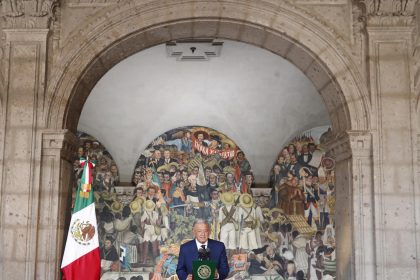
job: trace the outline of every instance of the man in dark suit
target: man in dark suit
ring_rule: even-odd
[[[209,255],[208,259],[216,263],[216,268],[215,279],[223,280],[228,276],[229,270],[225,247],[223,243],[215,240],[209,239],[210,232],[211,232],[209,224],[206,220],[198,219],[194,222],[193,229],[193,233],[196,238],[180,246],[180,250],[178,263],[176,272],[180,280],[192,280],[192,262],[195,260],[199,260],[199,255],[202,256],[202,252],[206,251]]]

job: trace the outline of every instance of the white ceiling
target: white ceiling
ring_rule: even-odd
[[[282,146],[295,135],[310,128],[330,124],[329,118],[322,100],[316,89],[304,74],[288,61],[263,49],[247,44],[231,41],[224,41],[220,57],[214,57],[207,61],[178,61],[174,58],[167,56],[165,45],[159,45],[133,55],[116,65],[96,84],[83,109],[77,129],[95,137],[106,147],[118,165],[122,181],[130,181],[133,170],[139,156],[150,142],[162,133],[177,127],[193,125],[205,126],[218,130],[234,140],[250,161],[257,183],[267,182],[271,167]]]

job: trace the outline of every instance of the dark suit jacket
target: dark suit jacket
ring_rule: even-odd
[[[195,239],[181,245],[180,250],[178,263],[176,272],[180,280],[184,280],[187,278],[188,274],[192,274],[192,260],[198,260],[198,251]],[[222,280],[228,276],[229,270],[225,247],[223,243],[215,240],[209,239],[208,242],[208,248],[210,251],[210,259],[216,263],[216,268],[219,274],[219,279]]]

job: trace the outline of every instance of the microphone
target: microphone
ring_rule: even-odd
[[[206,249],[202,248],[200,248],[198,252],[199,254],[199,260],[209,260],[210,258],[210,250],[207,245],[207,248]]]

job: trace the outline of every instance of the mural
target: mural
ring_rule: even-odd
[[[131,186],[120,186],[118,176],[118,169],[106,149],[92,137],[81,134],[79,156],[88,154],[98,162],[95,168],[93,186],[95,193],[101,248],[102,279],[177,279],[175,273],[180,244],[192,238],[191,227],[196,218],[207,219],[212,227],[212,238],[223,242],[227,249],[232,279],[335,279],[335,240],[333,222],[335,205],[334,160],[325,156],[318,137],[312,137],[309,131],[295,138],[282,149],[271,171],[267,188],[256,188],[251,167],[245,155],[235,143],[225,135],[210,128],[193,126],[177,128],[157,137],[141,154],[134,169]],[[79,176],[80,170],[75,159],[75,177]]]

